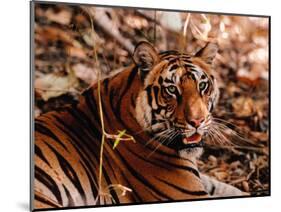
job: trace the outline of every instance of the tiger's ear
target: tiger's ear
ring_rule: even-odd
[[[135,63],[144,73],[148,73],[154,65],[158,62],[159,58],[157,52],[153,46],[149,43],[145,41],[142,41],[138,43],[133,54],[133,59]]]
[[[212,64],[213,60],[215,57],[217,53],[218,49],[218,45],[215,43],[210,43],[209,41],[206,45],[195,54],[195,57],[199,57],[208,64]]]

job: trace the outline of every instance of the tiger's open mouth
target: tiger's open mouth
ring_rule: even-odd
[[[196,132],[197,133],[195,133],[188,137],[183,136],[182,141],[185,145],[194,144],[199,143],[201,141],[202,137],[202,135],[201,135]]]
[[[203,143],[202,137],[203,136],[196,132],[195,133],[191,135],[188,138],[187,136],[183,134],[179,134],[176,138],[174,138],[172,142],[169,142],[168,146],[171,148],[178,150],[188,149],[190,148],[203,147],[204,141]]]

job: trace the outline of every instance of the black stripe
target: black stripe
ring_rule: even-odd
[[[214,108],[214,105],[212,101],[211,103],[210,112],[212,112]]]
[[[100,121],[100,117],[98,113],[99,109],[94,98],[92,97],[94,96],[93,87],[91,87],[91,88],[87,90],[87,91],[83,93],[83,95],[85,98],[86,103],[88,107],[90,110],[91,114],[92,114],[95,121],[98,122],[99,126],[101,124]]]
[[[106,95],[108,93],[109,79],[110,78],[107,78],[103,80],[103,84],[105,93]]]
[[[51,138],[61,145],[64,149],[68,152],[67,148],[55,134],[49,129],[48,128],[48,127],[43,125],[46,124],[40,121],[41,120],[36,120],[35,123],[35,131],[36,131],[42,134]]]
[[[174,50],[169,50],[165,51],[162,51],[160,52],[160,56],[164,56],[163,57],[165,56],[172,55],[177,55],[180,53],[178,51]]]
[[[61,168],[66,175],[70,180],[75,187],[76,187],[80,194],[83,200],[85,201],[85,193],[82,187],[79,179],[75,171],[69,163],[57,150],[47,143],[45,144],[53,151],[57,158],[59,162]]]
[[[188,63],[184,65],[185,67],[190,68],[196,68],[193,64],[189,63]]]
[[[172,58],[170,61],[169,59],[168,66],[172,64],[177,62],[178,58]]]
[[[185,60],[191,59],[191,56],[186,54],[182,54],[179,56],[183,59],[187,59]]]
[[[96,177],[94,172],[92,170],[90,173],[87,167],[89,167],[88,162],[86,161],[82,161],[85,162],[86,166],[82,163],[80,163],[83,168],[85,169],[87,177],[88,178],[90,183],[93,196],[96,197],[98,195],[98,191],[97,182],[98,182],[97,177]],[[95,183],[96,181],[96,185]]]
[[[173,53],[175,54],[170,54],[163,57],[166,59],[170,59],[173,58],[171,59],[176,58],[177,59],[179,55],[179,53],[177,52]]]
[[[160,114],[162,110],[166,111],[167,107],[167,106],[164,107],[160,105],[159,104],[157,109],[152,109],[153,112],[159,114]]]
[[[195,77],[194,73],[190,73],[189,76],[189,78],[190,76],[192,80],[195,81],[196,81],[196,77]]]
[[[216,188],[212,183],[212,187],[210,193],[208,194],[213,195],[214,195],[214,193]]]
[[[161,75],[158,80],[158,82],[161,86],[163,82],[163,79]]]
[[[173,71],[179,67],[177,64],[172,65],[169,69],[169,71]]]
[[[35,154],[42,160],[47,164],[50,166],[49,162],[47,160],[39,147],[35,144]]]
[[[151,124],[153,125],[159,123],[164,123],[167,121],[165,119],[161,119],[157,120],[156,119],[152,119]]]
[[[35,195],[35,200],[36,200],[43,203],[48,205],[49,207],[56,208],[59,206],[46,199],[36,194]]]
[[[182,103],[183,100],[182,95],[177,95],[177,99],[178,105]],[[173,112],[174,115],[175,111],[175,109]]]
[[[199,178],[200,178],[199,172],[195,169],[191,167],[187,166],[180,165],[176,165],[174,166],[180,169],[182,169],[194,174],[195,175]]]
[[[180,58],[181,60],[181,62],[190,63],[192,63],[191,59],[190,61],[191,58],[186,56],[184,56]]]
[[[134,109],[136,106],[136,104],[135,99],[133,94],[131,97],[131,104]]]
[[[151,85],[150,85],[148,86],[147,86],[145,90],[146,90],[147,93],[148,103],[151,107],[152,106],[152,102],[151,89]]]
[[[110,105],[113,110],[114,107],[114,103],[113,105],[114,98],[116,95],[115,89],[113,88],[110,89],[109,97]]]
[[[157,177],[156,177],[158,180],[170,186],[171,187],[176,189],[182,192],[183,193],[191,195],[201,196],[209,194],[205,191],[191,191],[184,188],[178,186],[166,181],[166,180],[161,179]]]
[[[58,201],[59,204],[62,204],[62,199],[61,194],[59,190],[59,188],[55,181],[56,180],[53,180],[51,176],[50,176],[43,170],[36,165],[35,166],[35,178],[43,184],[51,191]]]
[[[64,189],[69,202],[68,201],[68,205],[65,207],[68,207],[75,206],[73,198],[72,199],[71,195],[69,191],[65,186],[64,184],[63,187]]]
[[[159,87],[157,86],[153,86],[154,98],[157,106],[160,106],[158,100]]]
[[[199,73],[198,72],[198,70],[194,68],[190,68],[189,70],[193,72]]]
[[[166,78],[163,80],[167,83],[173,83],[175,82],[167,78]]]

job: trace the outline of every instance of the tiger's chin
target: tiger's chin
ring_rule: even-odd
[[[203,152],[204,141],[202,139],[202,135],[197,133],[195,133],[188,137],[187,137],[184,135],[180,135],[176,137],[170,146],[172,148],[179,152],[180,157],[187,158],[199,158]]]
[[[203,151],[203,147],[195,147],[193,148],[189,148],[183,149],[178,151],[179,156],[182,158],[190,159],[191,158],[197,159],[198,158],[202,155]]]

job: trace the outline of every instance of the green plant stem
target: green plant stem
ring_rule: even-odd
[[[99,171],[98,186],[99,194],[102,193],[102,173],[103,155],[103,151],[105,140],[105,135],[106,137],[104,126],[103,113],[101,101],[101,93],[100,89],[101,85],[100,80],[101,76],[100,69],[98,71],[98,95],[99,109],[102,132],[102,135],[100,151],[99,164]],[[93,49],[94,56],[98,69],[99,67],[99,63],[97,55],[96,46],[96,42],[94,42]],[[94,36],[95,34],[95,33],[93,21],[90,15],[89,15],[91,23],[91,29]]]

